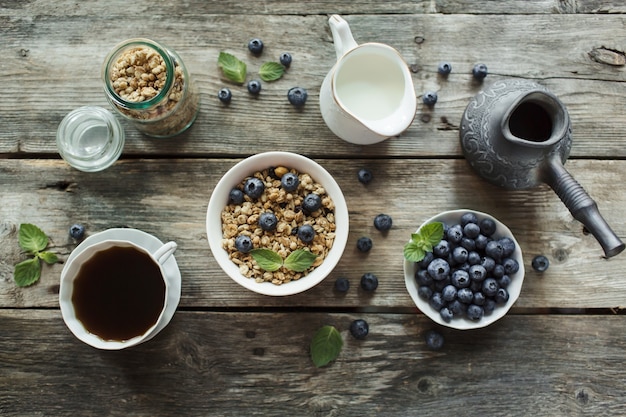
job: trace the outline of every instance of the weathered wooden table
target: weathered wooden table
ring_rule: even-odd
[[[215,416],[290,415],[334,416],[485,415],[624,415],[626,374],[625,254],[606,260],[600,248],[547,186],[527,191],[506,191],[486,183],[471,171],[461,152],[458,129],[463,109],[483,85],[472,82],[471,67],[481,61],[490,69],[484,85],[504,77],[526,77],[547,86],[568,106],[575,140],[566,167],[598,203],[602,213],[619,236],[626,237],[626,66],[626,7],[619,1],[371,1],[265,2],[143,1],[72,2],[70,1],[7,1],[0,3],[0,86],[0,416],[138,416],[207,415]],[[315,288],[299,295],[275,298],[258,295],[238,286],[220,270],[209,249],[204,225],[206,209],[213,187],[226,170],[246,156],[268,150],[296,151],[315,159],[336,177],[347,199],[351,225],[348,247],[333,274]],[[22,289],[13,282],[13,266],[25,258],[18,247],[17,232],[21,223],[35,223],[51,237],[50,249],[64,261],[77,244],[68,234],[69,225],[82,222],[90,235],[118,225],[137,228],[180,245],[176,255],[183,279],[181,303],[170,325],[152,341],[122,352],[98,351],[78,341],[63,324],[57,301],[62,263],[44,267],[40,282]],[[428,351],[422,335],[437,326],[415,308],[404,286],[401,249],[415,227],[441,210],[471,208],[490,213],[508,224],[522,246],[527,273],[520,298],[506,318],[484,329],[464,332],[438,328],[446,339],[441,351]],[[68,166],[56,153],[55,132],[64,115],[82,104],[107,107],[99,71],[106,53],[121,40],[142,36],[165,42],[183,57],[201,92],[201,110],[195,125],[181,137],[165,140],[146,139],[124,121],[127,138],[123,156],[114,166],[100,173],[83,173]],[[331,12],[344,16],[358,42],[381,41],[397,48],[411,67],[417,96],[428,90],[438,91],[439,101],[432,109],[419,104],[415,121],[405,134],[374,146],[354,146],[335,137],[323,123],[318,106],[320,84],[336,58],[326,19]],[[224,81],[216,65],[219,51],[229,51],[245,60],[253,77],[261,63],[289,50],[293,56],[293,65],[281,80],[264,84],[260,98],[252,99],[244,88]],[[326,323],[338,328],[345,344],[337,360],[325,368],[314,368],[308,351],[313,332]],[[307,88],[310,98],[301,112],[286,101],[286,90],[297,85]],[[360,342],[349,335],[348,326],[357,317],[369,321],[370,335]],[[380,287],[371,296],[358,289],[359,277],[367,271],[379,276]],[[371,223],[380,211],[392,215],[394,227],[385,237]],[[552,263],[543,275],[532,270],[529,263],[536,254],[545,254]],[[259,59],[246,52],[247,41],[259,36],[267,47]],[[365,257],[354,246],[360,236],[371,236],[375,248]],[[356,179],[360,167],[371,167],[376,179],[365,188]],[[344,297],[332,291],[338,276],[348,277],[353,285]],[[225,85],[235,94],[230,106],[222,106],[215,95]],[[451,61],[454,70],[446,80],[436,75],[438,61]]]

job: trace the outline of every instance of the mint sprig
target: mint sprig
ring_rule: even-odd
[[[340,332],[333,326],[325,325],[316,332],[310,344],[310,352],[311,358],[316,367],[322,367],[326,365],[337,358],[343,346],[343,342]]]
[[[443,237],[444,229],[443,223],[439,222],[435,222],[424,225],[420,228],[419,233],[414,233],[411,235],[411,239],[404,247],[403,252],[405,259],[414,262],[419,262],[424,258],[427,252],[432,252],[434,246],[438,244]]]
[[[34,225],[30,224],[20,224],[18,240],[20,246],[27,254],[34,256],[15,265],[14,276],[14,280],[18,286],[23,287],[30,286],[39,280],[41,275],[41,259],[48,264],[53,264],[59,261],[56,254],[43,250],[49,245],[49,240],[47,236],[41,229]]]
[[[253,258],[261,268],[267,271],[272,272],[276,271],[283,266],[288,269],[298,272],[302,272],[308,269],[313,263],[318,256],[305,249],[299,249],[293,252],[283,261],[282,257],[277,253],[269,249],[263,248],[256,248],[250,252]]]
[[[266,62],[261,65],[259,71],[259,75],[262,80],[268,82],[277,80],[281,78],[285,71],[285,67],[279,63],[275,62]]]
[[[247,71],[247,67],[245,63],[237,58],[233,55],[229,53],[225,52],[220,52],[218,59],[218,65],[222,70],[223,73],[226,78],[238,84],[242,84],[245,82]]]

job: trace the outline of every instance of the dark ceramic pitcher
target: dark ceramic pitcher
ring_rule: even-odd
[[[552,188],[577,220],[581,222],[595,237],[602,247],[607,258],[619,254],[626,246],[615,234],[600,214],[596,203],[564,167],[571,148],[571,127],[569,115],[563,103],[553,94],[544,87],[532,81],[521,79],[506,79],[496,82],[472,98],[465,111],[460,125],[460,136],[463,152],[470,165],[485,179],[494,184],[510,189],[527,189],[545,182]]]

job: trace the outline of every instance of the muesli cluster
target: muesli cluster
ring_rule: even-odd
[[[229,254],[230,259],[239,266],[240,273],[259,282],[269,282],[278,285],[302,278],[322,263],[332,247],[335,237],[336,228],[333,202],[322,185],[318,183],[308,174],[281,166],[273,167],[257,172],[245,179],[231,191],[229,201],[221,213],[223,237],[222,246]],[[265,270],[258,265],[250,251],[259,248],[272,250],[284,260],[293,252],[300,249],[307,250],[316,255],[315,261],[305,271],[297,272],[283,266],[273,272]]]

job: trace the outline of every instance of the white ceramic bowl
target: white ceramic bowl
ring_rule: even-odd
[[[490,218],[495,221],[497,228],[493,236],[495,238],[509,237],[515,242],[516,247],[512,256],[519,264],[519,271],[510,275],[511,282],[507,289],[509,293],[509,298],[506,304],[497,306],[493,312],[485,315],[477,322],[464,317],[460,318],[454,318],[449,322],[444,321],[438,311],[430,306],[429,302],[418,295],[418,286],[415,277],[417,266],[415,262],[404,260],[404,271],[406,287],[417,308],[434,321],[441,325],[461,330],[482,328],[491,324],[504,316],[519,297],[524,277],[524,268],[521,248],[510,230],[501,222],[492,216],[477,211],[466,209],[445,211],[425,221],[417,230],[419,232],[424,225],[434,222],[441,222],[448,225],[458,224],[463,213],[471,212],[477,215],[479,221],[485,218]]]
[[[307,157],[298,154],[286,152],[267,152],[254,155],[241,161],[235,165],[222,177],[213,190],[207,210],[206,227],[209,244],[213,255],[224,272],[239,284],[248,289],[261,294],[273,296],[284,296],[300,293],[313,287],[322,281],[332,271],[339,261],[345,248],[348,236],[349,226],[349,219],[347,205],[341,189],[333,178],[323,167]],[[301,173],[306,173],[323,186],[335,205],[336,236],[333,245],[323,263],[305,276],[297,280],[278,285],[267,282],[258,283],[253,279],[240,274],[238,266],[229,259],[227,251],[222,247],[222,229],[221,212],[227,204],[231,189],[255,172],[276,166],[283,166],[295,169]]]

